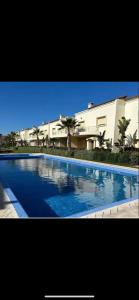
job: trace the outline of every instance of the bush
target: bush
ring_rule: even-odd
[[[93,160],[93,153],[91,151],[83,150],[74,150],[74,158],[82,159],[89,160]]]
[[[130,155],[130,160],[132,165],[139,165],[139,152],[132,152]]]
[[[0,153],[4,154],[5,153],[11,153],[15,152],[11,149],[5,149],[7,148],[3,149],[0,149]]]
[[[117,163],[118,161],[118,159],[119,153],[114,153],[108,152],[106,155],[106,161],[109,163]]]
[[[18,147],[18,149],[15,149],[14,152],[17,153],[40,153],[41,151],[41,147],[31,146],[26,147],[22,146],[24,147]]]
[[[65,149],[60,149],[46,148],[48,149],[45,148],[44,147],[42,152],[53,155],[63,156],[68,157],[73,157],[74,156],[74,152],[73,151],[63,150]]]
[[[119,164],[130,164],[135,165],[139,164],[139,152],[133,152],[127,151],[125,152],[113,153],[106,149],[94,149],[89,151],[87,150],[71,149],[73,150],[69,151],[65,148],[50,148],[33,146],[30,146],[26,147],[18,147],[18,149],[14,149],[14,152],[19,153],[43,153],[67,157],[71,157],[79,159],[94,161]]]
[[[117,153],[119,154],[118,157],[118,162],[121,163],[129,163],[130,159],[130,152],[123,152],[121,153]]]
[[[127,147],[124,148],[124,151],[128,151],[131,152],[136,151],[136,148],[132,146],[130,147],[125,146]]]
[[[99,151],[95,149],[95,150],[90,151],[86,150],[75,150],[74,153],[74,158],[76,158],[88,160],[93,161],[93,160],[96,161],[107,161],[108,154],[109,156],[111,153],[110,151],[99,149]],[[113,159],[109,159],[110,162]]]

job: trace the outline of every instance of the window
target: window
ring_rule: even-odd
[[[106,124],[106,116],[102,116],[102,117],[97,118],[97,123],[96,121],[97,124],[95,125],[100,126],[105,126]]]
[[[55,135],[56,133],[56,128],[52,128],[52,134]]]

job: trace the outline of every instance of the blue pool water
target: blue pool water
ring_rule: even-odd
[[[131,198],[138,198],[138,188],[139,188],[137,176],[129,174],[118,174],[117,172],[101,169],[99,167],[85,166],[70,162],[52,158],[37,158],[0,160],[0,180],[3,183],[7,183],[10,188],[29,217],[67,217],[75,214],[84,212],[104,206],[114,204],[112,203]]]

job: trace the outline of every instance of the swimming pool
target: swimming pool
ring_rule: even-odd
[[[0,180],[11,201],[20,217],[69,217],[78,214],[82,214],[110,206],[123,201],[133,200],[138,198],[138,194],[139,188],[137,172],[136,170],[131,171],[120,168],[116,168],[108,166],[101,166],[96,163],[92,164],[88,162],[77,161],[70,159],[53,157],[48,155],[35,156],[9,155],[0,157]]]

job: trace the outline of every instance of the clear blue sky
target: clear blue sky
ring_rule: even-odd
[[[123,95],[132,96],[139,94],[138,82],[0,82],[0,133],[5,134],[11,131],[19,130],[23,128],[30,127],[34,125],[38,126],[44,121],[49,121],[58,118],[60,114],[68,115],[72,115],[76,112],[86,109],[89,101],[91,101],[97,104]]]

